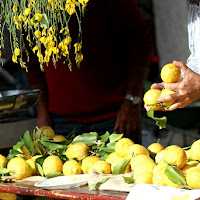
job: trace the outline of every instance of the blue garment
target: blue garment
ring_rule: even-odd
[[[77,130],[76,135],[79,135],[83,133],[96,132],[100,135],[104,134],[107,130],[109,133],[113,133],[114,132],[115,120],[117,119],[113,118],[108,120],[94,122],[92,123],[83,123],[71,122],[62,118],[59,117],[54,114],[51,114],[52,124],[53,122],[53,128],[56,134],[58,135],[62,135],[66,136],[71,133],[73,129],[75,129]]]
[[[54,114],[50,114],[52,121],[53,125],[52,127],[57,135],[63,135],[68,139],[72,139],[74,138],[69,138],[70,134],[74,129],[76,130],[75,134],[76,136],[84,133],[95,132],[97,132],[99,136],[100,135],[104,135],[107,130],[111,135],[114,131],[114,129],[116,118],[109,119],[107,120],[99,121],[91,123],[82,123],[72,122],[59,117]],[[141,144],[141,136],[138,136],[138,137],[134,139],[134,143]],[[125,135],[122,137],[126,137]],[[116,133],[118,133],[117,130]]]

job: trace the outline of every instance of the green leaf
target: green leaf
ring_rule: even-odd
[[[101,159],[106,160],[107,158],[110,153],[103,151],[99,151],[98,153]]]
[[[6,168],[1,168],[0,170],[0,174],[4,175],[10,173],[10,172],[11,171]]]
[[[14,149],[10,149],[9,152],[8,157],[7,155],[8,160],[9,160],[20,154],[22,155],[22,153]]]
[[[172,165],[168,164],[167,168],[165,170],[165,174],[168,178],[170,180],[175,184],[180,185],[186,185],[186,183],[184,177],[179,174],[174,168]]]
[[[104,142],[104,143],[108,141],[110,134],[107,130],[106,133],[100,136],[102,142]]]
[[[48,173],[45,177],[48,178],[46,179],[60,176],[63,176],[63,173],[59,172],[52,172]]]
[[[28,150],[31,154],[32,155],[34,155],[34,148],[32,144],[32,139],[29,133],[29,131],[26,131],[22,136],[22,140],[24,143],[24,144]]]
[[[95,132],[90,132],[92,133],[85,133],[78,136],[80,137],[78,137],[74,140],[71,142],[71,144],[79,142],[82,142],[88,145],[89,146],[90,146],[96,143],[97,141],[97,136]]]
[[[45,147],[51,149],[49,150],[54,150],[61,149],[66,147],[66,145],[58,144],[54,142],[50,142],[42,141],[41,142]]]
[[[44,13],[42,14],[42,18],[40,22],[42,26],[46,29],[48,28],[49,24],[47,15]]]
[[[44,174],[42,166],[44,161],[48,156],[49,155],[45,155],[45,156],[40,157],[35,160],[36,166],[41,176],[44,176]]]
[[[41,176],[44,176],[44,174],[42,166],[38,163],[36,163],[36,167],[38,170]]]
[[[105,152],[110,152],[111,153],[115,151],[115,146],[116,142],[112,142],[114,143],[109,143],[105,146],[100,146],[99,149],[102,150],[107,151]]]
[[[17,150],[17,149],[21,148],[24,144],[24,142],[23,141],[19,141],[18,143],[17,141],[17,144],[13,146],[13,149]]]
[[[166,128],[167,119],[166,116],[160,118],[156,117],[154,117],[154,110],[152,108],[147,112],[147,116],[151,118],[156,121],[156,125],[159,126],[160,129],[165,128]]]
[[[109,136],[110,143],[116,142],[117,141],[123,137],[123,134],[118,134],[114,133]]]
[[[99,188],[101,184],[105,183],[110,177],[104,177],[101,181],[90,185],[89,191],[96,189],[98,189]]]
[[[130,160],[131,159],[124,159],[122,160],[118,163],[115,165],[113,170],[112,175],[123,174],[125,173],[127,165],[129,164]]]
[[[130,184],[134,183],[134,178],[132,177],[123,177],[125,182],[126,183]]]
[[[98,181],[97,183],[91,184],[89,188],[89,191],[96,189],[98,184],[99,184]]]

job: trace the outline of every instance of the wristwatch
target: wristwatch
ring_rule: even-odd
[[[141,104],[141,100],[140,96],[134,96],[130,94],[126,94],[125,99],[126,99],[132,102],[133,105],[136,105]]]

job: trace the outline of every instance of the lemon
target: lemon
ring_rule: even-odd
[[[180,147],[176,145],[171,145],[166,148],[165,149],[165,155],[164,160],[169,163],[176,166],[180,169],[187,163],[187,159],[185,151]]]
[[[148,184],[152,184],[153,182],[152,183],[153,174],[151,172],[145,171],[147,172],[143,172],[136,175],[138,176],[134,176],[134,180],[135,184],[142,183]]]
[[[186,174],[191,168],[195,167],[200,163],[197,161],[190,161],[186,163],[182,169],[182,171]]]
[[[197,140],[191,145],[190,152],[190,158],[194,160],[199,160],[200,162],[200,139],[198,140]]]
[[[3,200],[17,200],[17,198],[16,194],[8,193],[6,193],[0,192],[0,199]]]
[[[134,166],[133,171],[133,173],[134,177],[143,172],[148,172],[153,173],[154,169],[156,166],[157,165],[153,162],[150,162],[145,161],[138,163]]]
[[[41,131],[42,133],[43,134],[50,139],[54,139],[53,138],[55,135],[55,133],[53,129],[49,126],[43,126],[38,129],[40,130],[37,130],[35,136],[37,140],[41,135]]]
[[[159,103],[157,99],[160,97],[161,91],[162,90],[156,89],[151,89],[147,91],[144,95],[143,100],[147,107],[148,106],[150,108],[152,108],[154,110],[160,110],[161,108],[162,107],[158,105],[154,105],[154,104],[158,104]]]
[[[158,164],[163,158],[164,160],[165,155],[165,151],[166,153],[165,149],[156,154],[155,158],[155,162]]]
[[[116,161],[124,159],[124,158],[119,156],[116,152],[111,152],[113,153],[110,153],[106,159],[106,162],[110,163],[108,164],[116,163]]]
[[[153,161],[149,156],[142,154],[135,157],[132,157],[130,162],[132,170],[133,168],[134,170],[135,165],[137,165],[137,163],[144,162],[144,161],[148,161],[152,162]]]
[[[164,167],[166,168],[168,165],[168,163],[163,160],[161,160],[154,169],[153,172],[154,173],[155,173],[160,169]]]
[[[1,154],[0,155],[0,169],[6,167],[7,163],[8,163],[8,159],[6,157]]]
[[[164,88],[161,92],[160,97],[162,97],[175,93],[175,91],[167,89],[168,88]],[[170,100],[172,101],[167,101],[163,102],[163,105],[168,106],[172,105],[175,101],[176,100]]]
[[[127,138],[122,138],[116,142],[115,147],[115,151],[119,156],[124,157],[129,151],[128,147],[134,144],[134,143],[131,139]]]
[[[62,161],[58,156],[52,155],[53,156],[48,156],[44,161],[42,166],[44,174],[47,175],[48,173],[55,172],[62,172],[62,169],[63,165]]]
[[[81,168],[84,174],[89,174],[89,172],[93,167],[96,162],[100,160],[100,158],[96,156],[89,156],[87,157],[82,160],[82,164]]]
[[[156,170],[153,174],[152,183],[155,185],[159,185],[166,186],[165,179],[166,178],[165,175],[166,177],[165,172],[166,167],[162,166],[162,167]]]
[[[8,162],[7,169],[11,171],[10,174],[11,175],[17,180],[21,180],[28,177],[32,176],[32,170],[31,166],[27,163],[25,159],[20,157],[15,157],[13,158]]]
[[[187,150],[185,150],[186,155],[187,159],[187,160],[191,159],[191,150],[189,149]]]
[[[200,180],[199,182],[200,178],[200,168],[198,167],[194,167],[189,170],[188,171],[186,174],[186,183],[191,187],[198,189],[200,189]]]
[[[128,147],[128,151],[126,151],[124,157],[126,158],[130,158],[135,157],[141,154],[143,154],[149,156],[149,151],[143,146],[139,144],[134,144]]]
[[[25,145],[23,145],[21,149],[22,149],[23,155],[24,158],[29,159],[31,158],[31,154],[28,149],[27,149]]]
[[[27,160],[25,161],[31,166],[32,170],[32,175],[34,175],[39,174],[39,173],[36,166],[36,159],[42,156],[43,155],[38,155],[34,156]]]
[[[86,143],[79,142],[77,143],[76,143],[69,145],[65,153],[67,158],[69,159],[73,159],[75,158],[80,161],[81,160],[82,160],[86,157],[88,156],[88,152],[89,148],[88,145],[84,144]]]
[[[53,137],[53,140],[56,142],[61,142],[67,140],[65,136],[61,135],[57,135]]]
[[[111,174],[111,165],[105,161],[101,160],[100,160],[96,162],[95,162],[93,166],[93,170],[94,168],[100,175],[105,174]]]
[[[159,143],[152,143],[152,144],[147,147],[149,148],[147,148],[150,152],[151,153],[156,155],[157,154],[163,150],[164,150],[164,147]]]
[[[139,173],[144,172],[142,171],[147,171],[153,173],[154,168],[156,167],[156,163],[151,159],[152,160],[145,160],[137,162],[137,164],[133,166],[131,166],[131,168],[133,171],[134,176]]]
[[[161,77],[162,81],[164,81],[166,83],[173,83],[178,82],[181,76],[181,72],[180,68],[175,65],[176,64],[170,63],[168,64],[166,64],[161,70]]]
[[[81,174],[82,173],[81,166],[81,164],[76,161],[71,159],[71,160],[66,161],[63,166],[63,173],[66,177],[68,175],[72,175]]]

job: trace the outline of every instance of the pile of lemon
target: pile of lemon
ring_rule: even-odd
[[[175,184],[166,174],[166,169],[169,165],[172,166],[185,181],[188,186],[192,188],[200,189],[200,140],[195,141],[190,148],[186,150],[176,145],[171,145],[164,148],[159,142],[153,143],[147,148],[142,145],[134,143],[130,138],[122,138],[117,141],[115,145],[114,152],[110,153],[105,160],[101,159],[98,155],[92,155],[89,151],[92,147],[82,142],[72,143],[69,144],[65,152],[66,161],[63,161],[58,155],[48,155],[43,162],[42,168],[45,176],[50,173],[62,173],[63,175],[88,174],[92,168],[101,174],[112,174],[116,166],[122,161],[126,159],[128,163],[126,166],[125,173],[131,172],[135,184],[140,183],[153,184],[158,185],[169,186],[177,188],[184,188],[184,186],[180,184]],[[36,163],[36,159],[37,159],[44,155],[35,155],[32,158],[26,148],[20,148],[21,154],[9,160],[6,156],[0,155],[0,169],[4,168],[8,169],[10,174],[17,180],[36,175],[40,175]],[[55,135],[53,129],[47,128],[51,131],[43,131],[48,137],[57,141],[61,141],[66,140],[66,137]]]
[[[163,110],[163,107],[169,106],[173,104],[174,103],[174,99],[173,101],[167,101],[163,103],[158,102],[157,98],[169,95],[175,93],[175,91],[170,90],[166,88],[161,89],[163,90],[155,89],[149,89],[145,94],[143,98],[144,102],[148,107],[153,109],[154,110]],[[179,81],[181,77],[181,71],[179,67],[172,63],[169,63],[164,66],[161,71],[161,78],[163,82],[168,83],[175,83]]]

